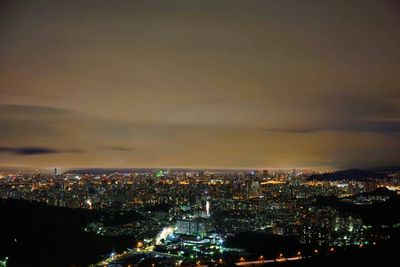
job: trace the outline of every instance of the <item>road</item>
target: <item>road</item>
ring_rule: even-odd
[[[298,256],[296,257],[284,258],[273,259],[267,260],[267,259],[252,261],[244,261],[236,262],[235,265],[238,266],[255,266],[264,264],[269,263],[280,262],[289,261],[293,261],[302,259],[304,257]]]

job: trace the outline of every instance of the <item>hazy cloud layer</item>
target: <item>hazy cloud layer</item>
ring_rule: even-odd
[[[245,167],[254,168],[287,167],[334,167],[390,165],[400,163],[400,81],[398,77],[400,66],[400,33],[399,4],[395,1],[311,1],[116,1],[3,1],[0,9],[0,165],[44,167],[60,166],[131,167],[161,166],[182,167]],[[38,153],[25,155],[23,149],[38,148]]]
[[[59,151],[51,149],[38,147],[0,147],[0,153],[10,153],[18,155],[33,155],[48,154],[59,153]]]

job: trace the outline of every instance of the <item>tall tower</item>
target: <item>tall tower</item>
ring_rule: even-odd
[[[54,168],[54,174],[56,177],[58,173],[57,168]]]

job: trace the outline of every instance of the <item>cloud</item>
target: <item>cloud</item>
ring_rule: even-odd
[[[119,152],[128,152],[133,150],[132,148],[126,147],[103,147],[105,148],[100,148],[100,150],[118,151]]]
[[[388,134],[400,132],[400,121],[374,120],[347,120],[335,121],[331,121],[323,122],[318,125],[300,126],[297,127],[267,128],[263,130],[268,131],[282,132],[303,133],[307,133],[327,131],[332,131],[355,132],[373,132],[385,134]]]
[[[30,145],[42,147],[40,143],[44,141],[51,142],[52,139],[60,137],[64,138],[64,134],[66,133],[64,125],[71,125],[72,122],[77,122],[79,117],[76,112],[66,109],[55,107],[36,105],[14,104],[8,104],[0,103],[0,145],[7,146],[21,146]]]
[[[63,151],[44,147],[0,147],[0,153],[9,153],[17,155],[25,156],[34,155],[57,154],[60,153],[80,153],[83,151],[78,149],[68,150]]]
[[[217,5],[212,1],[185,1],[181,4],[138,2],[101,3],[95,6],[80,2],[28,1],[21,2],[9,1],[0,8],[0,27],[3,31],[0,49],[0,79],[0,165],[28,164],[32,166],[152,166],[235,167],[345,165],[362,165],[399,162],[400,104],[398,69],[400,40],[398,15],[391,1],[370,1],[361,5],[333,1],[311,6],[300,1],[261,1],[249,4],[238,1],[227,1]],[[23,148],[44,148],[27,152]]]
[[[10,153],[18,155],[36,155],[49,154],[60,153],[60,151],[52,149],[41,147],[0,147],[0,152],[3,153]]]
[[[55,107],[34,105],[12,104],[8,104],[0,103],[0,118],[5,120],[9,119],[16,120],[44,120],[42,119],[51,120],[58,119],[63,118],[63,119],[71,117],[75,112],[66,109]]]

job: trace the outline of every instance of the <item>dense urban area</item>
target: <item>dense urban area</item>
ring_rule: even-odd
[[[74,0],[0,0],[0,267],[343,267],[399,267],[400,221],[400,0],[352,0],[333,1],[259,0],[255,1],[221,0]]]
[[[3,172],[0,176],[0,192],[2,207],[11,203],[19,211],[33,207],[43,213],[57,213],[57,209],[70,210],[71,216],[77,216],[79,222],[62,222],[63,231],[70,227],[76,227],[77,235],[84,235],[94,239],[89,242],[94,248],[80,246],[80,253],[91,250],[91,258],[77,257],[74,263],[63,262],[67,265],[118,266],[256,266],[305,260],[323,255],[330,255],[356,249],[360,250],[378,245],[391,239],[391,232],[400,226],[400,220],[393,209],[399,205],[400,174],[397,170],[371,171],[351,170],[340,172],[310,172],[295,169],[287,171],[265,170],[256,171],[226,170],[140,169],[118,170],[95,169],[87,170],[72,170],[62,173],[54,169],[51,174],[43,172],[26,173],[14,172]],[[0,255],[0,267],[20,263],[21,259],[15,258],[13,250],[8,247],[1,251],[11,255]],[[17,246],[24,241],[10,231],[4,238]],[[43,266],[52,263],[42,261]]]

